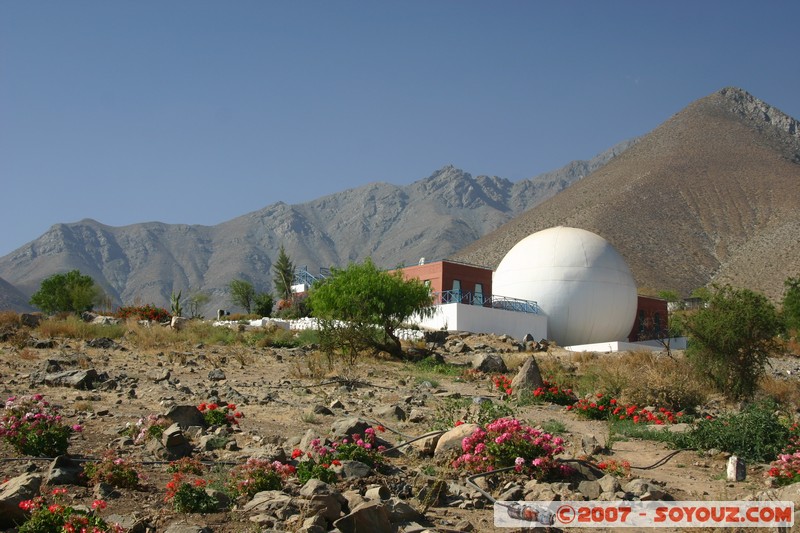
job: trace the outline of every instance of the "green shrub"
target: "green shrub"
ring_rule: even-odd
[[[697,372],[707,377],[719,391],[732,399],[751,398],[756,390],[758,381],[765,373],[765,366],[769,357],[778,351],[780,344],[777,337],[784,325],[773,304],[764,296],[747,289],[738,289],[727,286],[717,289],[708,299],[708,305],[687,318],[686,323],[690,341],[687,350],[687,356]]]
[[[790,430],[777,416],[775,403],[767,401],[747,405],[741,412],[727,415],[714,419],[703,419],[690,432],[672,434],[671,441],[676,447],[703,450],[715,448],[738,456],[751,461],[766,462],[773,460],[789,442]]]

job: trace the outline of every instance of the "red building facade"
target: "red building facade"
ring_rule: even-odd
[[[448,303],[456,301],[466,303],[481,305],[490,298],[492,289],[492,271],[483,267],[448,261],[439,261],[403,268],[401,271],[406,279],[418,279],[424,282],[430,287],[431,291],[440,295],[441,300],[435,303]]]
[[[637,314],[630,334],[628,340],[632,342],[656,339],[668,336],[666,333],[668,330],[668,316],[667,301],[662,299],[639,295],[637,303]]]

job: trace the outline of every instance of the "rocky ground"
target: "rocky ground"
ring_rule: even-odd
[[[20,457],[8,444],[0,443],[0,477],[8,484],[24,475],[39,477],[45,486],[65,483],[72,505],[89,504],[99,496],[109,503],[102,515],[132,531],[182,532],[339,531],[494,531],[492,505],[449,464],[453,456],[442,443],[433,455],[422,443],[401,448],[377,471],[350,464],[340,468],[339,480],[331,485],[286,483],[282,493],[261,494],[249,502],[236,502],[231,510],[206,515],[178,513],[164,501],[166,484],[171,478],[164,465],[181,446],[209,466],[208,479],[224,480],[231,467],[253,457],[290,461],[294,448],[306,449],[314,437],[342,436],[360,422],[388,429],[379,436],[392,446],[429,432],[446,418],[447,397],[484,398],[503,405],[486,372],[440,374],[398,361],[363,358],[353,367],[327,365],[326,357],[310,349],[253,348],[238,346],[170,346],[141,352],[126,343],[99,339],[89,342],[69,340],[20,349],[5,343],[0,350],[0,392],[6,396],[40,393],[59,407],[67,422],[85,427],[70,442],[69,455],[78,458],[98,458],[108,449],[141,465],[145,478],[141,489],[100,492],[98,488],[82,485],[79,478],[59,478],[51,460]],[[726,481],[726,455],[681,451],[662,466],[647,468],[674,451],[652,441],[626,440],[610,442],[607,423],[582,420],[558,405],[535,404],[513,408],[517,417],[532,425],[559,426],[568,448],[562,457],[627,460],[633,466],[628,479],[604,478],[586,467],[582,478],[560,483],[539,483],[512,475],[481,479],[481,487],[496,498],[536,500],[631,499],[734,500],[750,498],[765,490],[763,465],[749,465],[745,481]],[[464,365],[464,371],[485,354],[498,356],[513,369],[526,358],[573,357],[562,351],[531,353],[510,338],[459,334],[445,339],[436,349],[448,363]],[[244,416],[233,430],[212,434],[194,425],[174,408],[209,402],[234,403]],[[148,415],[169,413],[183,427],[158,440],[137,445],[125,430]],[[792,375],[800,365],[791,359],[776,361],[775,372]]]

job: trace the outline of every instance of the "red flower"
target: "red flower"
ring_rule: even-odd
[[[206,403],[202,403],[197,407],[201,412],[206,410],[207,406],[207,404]]]
[[[292,456],[291,454],[292,459],[296,459],[298,457],[302,456],[303,452],[300,450],[296,448],[292,451]]]
[[[461,420],[457,420],[459,421],[456,421],[454,425],[457,426],[459,426],[465,423]]]
[[[216,410],[218,407],[219,406],[215,403],[211,403],[207,405],[207,408],[210,410]]]
[[[236,409],[236,405],[231,403],[230,402],[227,406],[227,409],[235,411]]]
[[[92,504],[92,508],[95,509],[104,509],[107,507],[107,503],[105,501],[97,499]]]
[[[381,425],[377,425],[375,429],[380,432],[385,432],[385,427]]]

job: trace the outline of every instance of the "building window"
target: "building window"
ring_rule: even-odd
[[[654,329],[655,333],[660,335],[661,331],[661,320],[660,313],[655,311],[653,319],[654,323]]]
[[[639,333],[641,334],[644,332],[645,328],[645,311],[643,310],[639,310],[638,316],[639,326]]]
[[[483,287],[482,283],[476,283],[474,291],[474,304],[482,306],[484,302],[483,297]]]
[[[452,283],[452,292],[453,302],[457,303],[461,303],[461,283],[459,279],[454,279]]]

